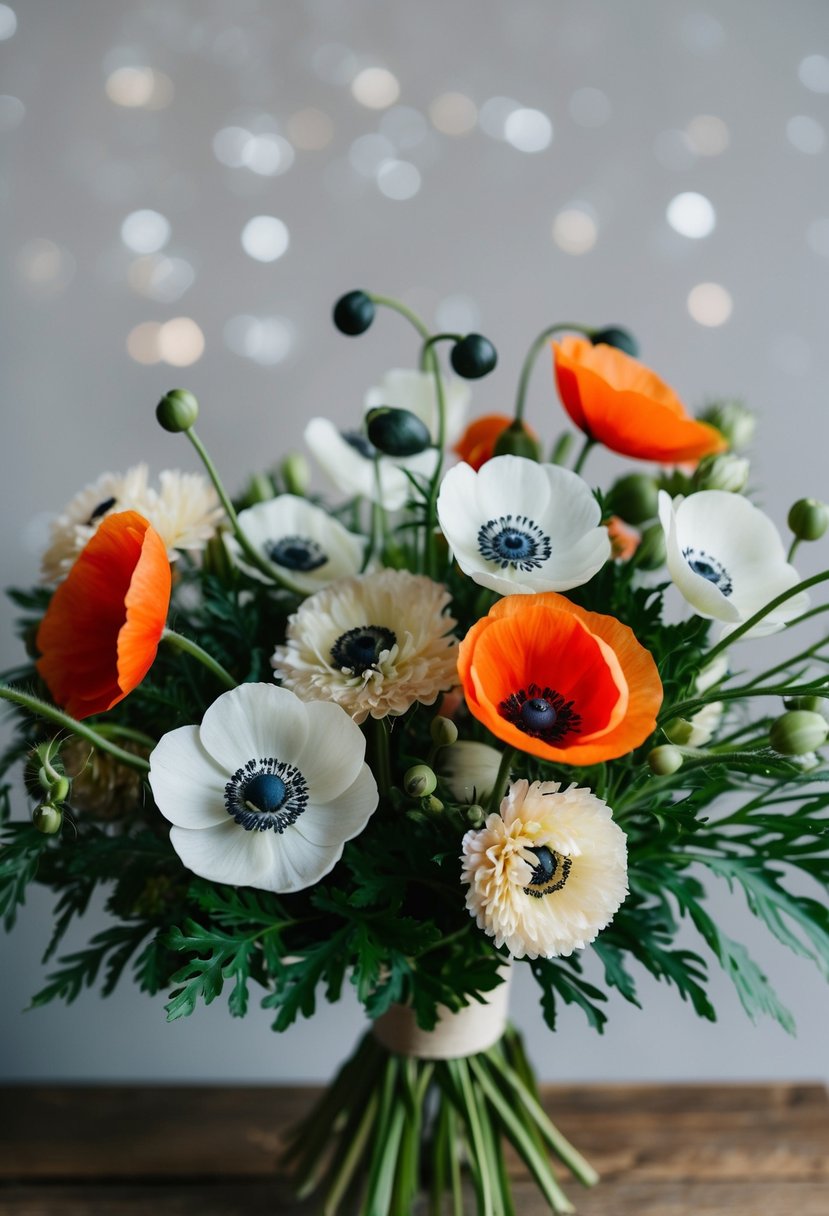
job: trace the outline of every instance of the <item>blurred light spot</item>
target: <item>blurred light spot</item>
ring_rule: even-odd
[[[317,151],[326,148],[333,139],[334,127],[332,120],[326,113],[313,107],[308,107],[292,115],[287,122],[287,133],[295,146],[303,150]]]
[[[184,316],[172,319],[162,324],[158,337],[158,348],[161,360],[174,367],[187,367],[198,361],[205,349],[205,340],[202,331],[196,322],[191,318]]]
[[[395,159],[395,148],[391,140],[378,133],[368,133],[355,139],[349,149],[349,162],[356,171],[366,177],[375,177],[379,168],[384,162]]]
[[[312,60],[312,68],[320,78],[330,84],[341,85],[349,84],[353,79],[357,70],[357,62],[355,54],[346,47],[339,44],[325,44],[315,51]]]
[[[698,115],[690,120],[685,130],[685,136],[691,150],[699,155],[714,156],[722,154],[727,148],[729,144],[729,134],[727,126],[723,120],[713,115]]]
[[[666,217],[669,224],[680,235],[693,239],[699,239],[707,236],[713,231],[716,224],[716,215],[713,205],[705,196],[695,192],[684,192],[672,198],[666,210]]]
[[[184,258],[153,255],[146,255],[133,261],[129,268],[128,275],[129,285],[139,294],[159,302],[170,303],[179,299],[194,282],[195,274],[193,267]]]
[[[522,108],[518,102],[511,98],[495,96],[484,102],[480,109],[478,116],[478,122],[482,130],[493,138],[505,139],[506,121],[513,112]]]
[[[400,87],[397,78],[387,69],[380,67],[370,67],[362,70],[356,75],[351,83],[351,93],[359,103],[371,109],[383,109],[394,104],[400,95]]]
[[[0,95],[0,132],[8,132],[18,127],[25,117],[25,105],[17,98],[10,95]]]
[[[687,299],[688,310],[693,320],[706,327],[717,327],[727,322],[733,312],[733,303],[731,295],[722,285],[711,282],[697,284],[690,292]]]
[[[589,87],[577,89],[571,96],[568,103],[568,108],[571,118],[577,125],[588,128],[597,128],[602,126],[610,119],[612,112],[612,106],[606,94],[597,88]]]
[[[107,78],[105,87],[108,97],[117,105],[128,108],[144,108],[156,110],[163,109],[172,101],[174,93],[173,83],[166,74],[158,72],[147,66],[124,65],[113,70]]]
[[[770,357],[773,364],[780,370],[789,375],[799,377],[808,375],[811,369],[811,350],[805,339],[799,335],[793,334],[782,334],[775,337],[770,344]]]
[[[289,142],[278,134],[251,135],[246,145],[244,152],[244,165],[259,176],[277,176],[288,170],[294,162],[295,156],[293,148]]]
[[[405,201],[417,194],[421,186],[421,175],[417,168],[409,162],[401,160],[392,159],[381,163],[377,173],[377,185],[383,195],[397,201]]]
[[[445,297],[438,305],[435,314],[435,324],[438,330],[448,332],[464,334],[477,331],[481,323],[480,312],[477,302],[469,296],[459,294]]]
[[[252,258],[260,262],[269,263],[277,260],[287,251],[289,244],[289,232],[283,221],[273,216],[260,215],[249,220],[242,230],[241,241],[244,251]]]
[[[547,115],[537,109],[519,108],[508,114],[504,124],[504,137],[514,148],[527,153],[536,153],[545,150],[551,143],[553,136],[553,126]]]
[[[121,226],[121,238],[124,244],[135,253],[144,254],[154,253],[163,248],[170,236],[170,225],[166,218],[157,211],[149,209],[142,209],[131,213],[125,218]]]
[[[829,258],[829,217],[823,217],[813,221],[807,228],[807,241],[812,250],[822,256]]]
[[[694,165],[696,157],[695,153],[690,144],[685,132],[670,128],[659,133],[654,140],[653,149],[656,159],[666,168],[672,171],[685,171]]]
[[[419,145],[428,135],[428,125],[422,114],[414,108],[405,106],[395,106],[387,111],[380,121],[379,128],[382,135],[389,139],[398,151],[406,151]]]
[[[126,344],[128,353],[133,360],[141,364],[151,365],[161,362],[160,338],[161,324],[157,322],[143,322],[134,327],[128,335]]]
[[[252,137],[250,132],[244,128],[237,126],[229,126],[218,131],[213,140],[213,149],[215,157],[223,164],[232,168],[239,168],[245,165],[245,150]]]
[[[562,210],[554,218],[552,229],[553,240],[560,249],[570,254],[577,255],[589,252],[597,243],[598,229],[594,216],[581,203]]]
[[[17,273],[29,293],[36,297],[45,299],[59,295],[70,283],[75,271],[75,258],[53,241],[45,238],[36,238],[23,245],[17,253],[16,262]]]
[[[457,92],[447,92],[434,99],[429,107],[429,116],[434,127],[444,135],[459,136],[469,133],[474,127],[478,117],[477,109],[473,101],[465,95]]]
[[[829,58],[820,54],[813,54],[804,58],[799,65],[798,74],[803,85],[812,91],[818,93],[829,93]]]
[[[9,6],[5,4],[0,4],[0,41],[9,39],[14,35],[17,29],[17,18],[13,9]]]
[[[702,12],[691,12],[684,16],[680,25],[680,36],[682,41],[688,49],[697,54],[709,55],[718,52],[725,41],[725,31],[721,23],[712,15]]]
[[[820,153],[823,149],[826,141],[825,132],[820,123],[811,116],[799,115],[789,119],[786,128],[786,134],[789,141],[795,149],[805,154],[812,155]]]
[[[295,342],[294,327],[288,319],[279,316],[259,317],[248,315],[238,315],[229,319],[224,328],[224,338],[227,345],[234,353],[265,366],[272,366],[282,362],[290,352]]]

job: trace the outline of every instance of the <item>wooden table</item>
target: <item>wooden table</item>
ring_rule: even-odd
[[[5,1216],[217,1216],[316,1216],[315,1203],[297,1205],[273,1171],[283,1127],[307,1109],[315,1090],[257,1087],[11,1087],[0,1088],[0,1212]],[[571,1180],[567,1190],[582,1216],[829,1216],[829,1107],[825,1090],[813,1084],[712,1086],[546,1086],[545,1102],[555,1121],[603,1174],[597,1189],[586,1192]],[[546,1211],[529,1182],[516,1174],[516,1207],[521,1216],[537,1216]]]

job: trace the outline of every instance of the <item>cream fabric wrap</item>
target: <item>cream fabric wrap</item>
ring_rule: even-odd
[[[373,1033],[380,1043],[393,1053],[426,1060],[441,1060],[468,1056],[486,1050],[497,1042],[506,1028],[512,967],[508,965],[502,968],[503,982],[490,992],[484,994],[485,1004],[473,1000],[458,1012],[454,1012],[443,1006],[439,1007],[439,1019],[434,1031],[424,1031],[417,1025],[413,1011],[407,1006],[395,1005],[373,1023]]]

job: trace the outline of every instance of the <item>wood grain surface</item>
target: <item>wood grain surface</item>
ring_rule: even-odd
[[[307,1109],[318,1091],[304,1088],[242,1087],[9,1087],[0,1088],[0,1212],[5,1216],[235,1216],[313,1216],[315,1203],[297,1204],[274,1171],[284,1129]],[[824,1216],[829,1216],[829,1105],[825,1091],[818,1085],[776,1084],[771,1085],[545,1086],[544,1103],[555,1122],[603,1174],[600,1186],[587,1192],[565,1175],[563,1180],[580,1216]],[[519,1216],[540,1216],[548,1210],[516,1166],[515,1199]]]

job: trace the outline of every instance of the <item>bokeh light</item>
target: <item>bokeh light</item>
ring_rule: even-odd
[[[290,239],[288,229],[284,222],[277,217],[265,215],[259,215],[246,222],[241,234],[241,242],[244,250],[252,259],[265,263],[276,261],[287,251]]]
[[[121,224],[121,240],[132,251],[139,254],[149,254],[157,252],[162,249],[169,239],[171,230],[169,222],[163,215],[153,209],[140,209],[129,214]]]
[[[429,117],[434,127],[443,134],[451,136],[464,136],[474,129],[478,118],[478,112],[475,103],[465,94],[457,92],[446,92],[435,98],[429,106]]]
[[[687,308],[692,318],[701,325],[707,327],[717,327],[727,322],[733,313],[733,301],[731,295],[725,287],[715,282],[703,282],[692,288],[687,298]]]
[[[669,224],[677,233],[691,239],[700,239],[706,237],[714,230],[716,223],[715,209],[709,199],[696,192],[684,192],[672,198],[666,210],[666,217]]]
[[[560,211],[554,218],[552,232],[554,242],[564,252],[574,255],[580,255],[588,252],[595,246],[598,236],[598,226],[592,210],[583,204],[575,204]]]
[[[387,69],[380,67],[367,67],[358,73],[351,83],[351,93],[359,103],[370,109],[383,109],[392,105],[398,100],[400,93],[400,86],[396,77]]]
[[[504,124],[504,137],[514,148],[527,153],[538,153],[547,148],[553,140],[553,126],[547,115],[536,109],[522,107],[512,111],[506,118]]]

